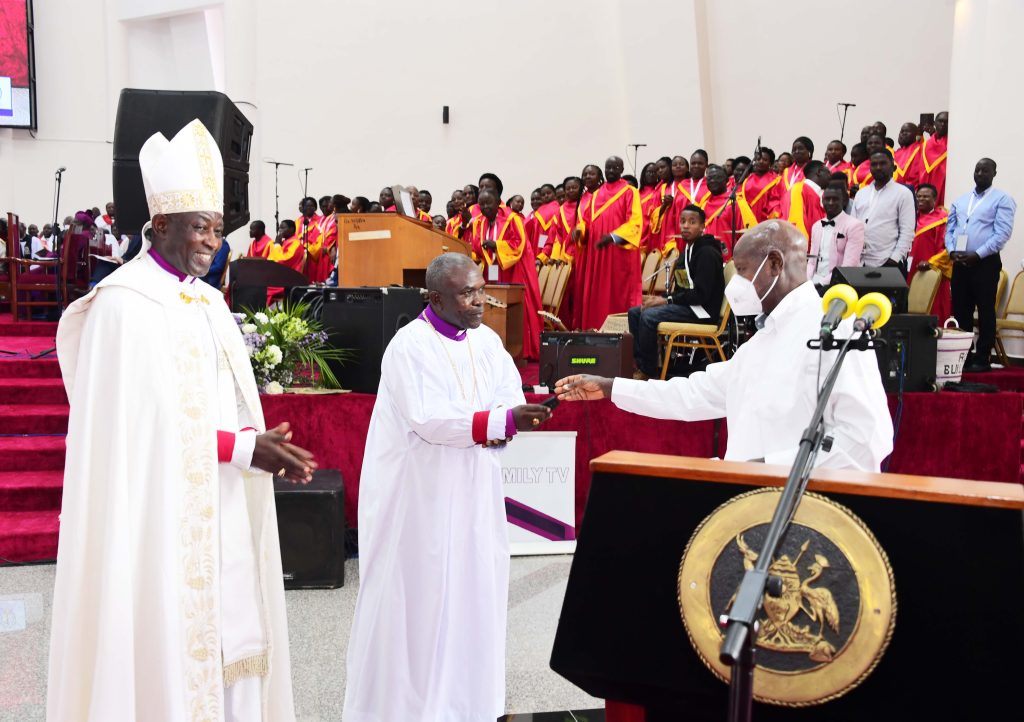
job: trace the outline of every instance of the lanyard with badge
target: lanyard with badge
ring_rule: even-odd
[[[981,205],[987,196],[987,188],[980,196],[973,192],[967,206],[966,217],[963,223],[962,230],[958,233],[955,241],[954,252],[966,252],[968,247],[968,233],[967,229],[970,218],[977,206]]]
[[[695,283],[690,272],[690,261],[693,251],[693,243],[687,243],[683,252],[683,258],[685,278],[676,278],[676,285],[686,290],[695,289]],[[710,315],[700,304],[691,304],[690,308],[698,319],[703,320],[710,319]]]

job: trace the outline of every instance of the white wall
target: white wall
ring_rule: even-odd
[[[947,107],[953,0],[861,0],[854,5],[840,0],[604,0],[436,1],[314,0],[49,0],[36,3],[40,126],[37,140],[24,131],[0,131],[0,162],[13,171],[0,175],[0,204],[42,223],[50,213],[53,168],[68,165],[61,213],[109,201],[111,141],[118,93],[125,86],[173,89],[223,89],[255,124],[249,198],[253,217],[273,221],[273,169],[260,161],[271,158],[296,164],[281,171],[281,216],[294,216],[301,189],[297,170],[311,165],[310,195],[340,192],[374,197],[382,186],[401,182],[431,189],[440,213],[450,191],[491,169],[503,177],[508,193],[524,193],[614,154],[627,158],[627,143],[641,142],[640,163],[705,146],[715,159],[750,151],[758,134],[780,151],[797,135],[808,134],[821,145],[836,134],[835,100],[859,103],[850,113],[847,137],[878,116],[890,125]],[[865,28],[892,28],[890,35],[874,45],[844,32],[855,21]],[[82,43],[43,42],[66,33],[76,27]],[[441,125],[441,106],[451,106],[451,125]],[[820,51],[809,56],[813,35],[821,34]]]

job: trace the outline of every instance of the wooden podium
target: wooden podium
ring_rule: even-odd
[[[1017,484],[823,470],[815,472],[808,488],[844,505],[865,522],[886,552],[893,570],[898,608],[893,637],[878,666],[861,684],[836,700],[802,709],[754,703],[755,721],[800,720],[999,719],[1020,705],[1017,685],[1024,676],[1024,516],[1024,488]],[[788,467],[614,451],[592,461],[593,480],[579,534],[551,660],[551,668],[592,695],[642,706],[646,722],[726,719],[728,686],[713,676],[694,652],[682,622],[677,599],[677,579],[684,548],[698,524],[721,504],[753,487],[784,485]]]
[[[425,287],[425,269],[435,257],[447,251],[471,255],[469,244],[435,229],[429,224],[393,213],[337,214],[339,234],[338,245],[339,287],[384,286],[395,285]]]
[[[505,306],[503,307],[486,304],[483,322],[498,334],[504,346],[517,365],[521,365],[523,349],[524,313],[524,286],[520,284],[487,284],[484,291]]]

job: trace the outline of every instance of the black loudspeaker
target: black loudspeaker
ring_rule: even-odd
[[[380,382],[382,356],[387,346],[398,330],[416,318],[422,311],[425,304],[419,289],[398,287],[376,288],[325,288],[321,319],[332,346],[355,351],[355,357],[342,364],[331,362],[331,369],[343,387],[357,392],[376,393]]]
[[[889,298],[893,305],[894,309],[906,309],[909,288],[906,279],[899,269],[891,267],[870,268],[866,267],[836,267],[831,278],[831,285],[840,284],[847,284],[853,287],[860,296],[870,292],[879,292]]]
[[[336,470],[316,470],[310,483],[305,485],[297,484],[275,477],[274,484],[280,546],[285,589],[333,589],[344,586],[345,541],[345,518],[344,485],[340,472]]]
[[[122,233],[137,234],[150,218],[138,160],[140,148],[150,136],[159,131],[169,140],[196,117],[207,127],[219,146],[224,164],[224,235],[244,226],[249,220],[248,185],[249,159],[253,125],[223,93],[208,91],[171,91],[123,89],[119,100],[113,143],[113,188],[118,226]]]
[[[937,332],[938,320],[935,316],[912,314],[894,314],[878,332],[878,337],[885,342],[875,349],[885,391],[895,393],[900,391],[901,383],[903,392],[936,391]]]
[[[564,332],[543,332],[541,336],[539,380],[541,384],[551,386],[555,381],[572,374],[591,374],[607,377],[633,377],[633,337],[630,333]]]

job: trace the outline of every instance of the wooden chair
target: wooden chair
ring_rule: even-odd
[[[538,270],[538,281],[540,297],[541,297],[542,307],[548,307],[550,299],[553,290],[553,280],[557,272],[557,266],[554,264],[545,264]]]
[[[562,303],[567,287],[569,278],[572,272],[572,266],[568,264],[563,264],[553,268],[548,284],[548,291],[542,299],[542,309],[538,312],[544,320],[545,330],[557,330],[564,331],[568,329],[557,315]]]
[[[1024,320],[1007,318],[1011,315],[1024,316],[1024,270],[1015,276],[1003,314],[996,321],[996,328],[995,347],[1001,363],[1005,366],[1009,366],[1009,360],[1003,344],[1004,332],[1010,331],[1024,333]]]
[[[17,257],[10,258],[12,270],[11,306],[12,320],[17,323],[20,319],[20,309],[27,309],[30,317],[33,308],[50,308],[59,309],[69,303],[69,289],[74,288],[77,292],[87,285],[87,279],[83,284],[73,280],[79,278],[81,269],[88,269],[88,247],[78,248],[78,242],[72,229],[65,232],[61,246],[61,261],[58,276],[57,259],[29,259]]]
[[[731,311],[727,301],[723,295],[719,324],[712,324],[665,322],[659,324],[657,330],[663,357],[661,379],[666,378],[673,351],[678,348],[703,349],[709,361],[713,359],[712,350],[716,351],[720,361],[726,361],[726,355],[720,339],[726,334]],[[735,274],[734,262],[729,261],[724,268],[725,283],[728,284]]]
[[[10,306],[12,295],[13,264],[11,260],[12,254],[16,254],[21,241],[17,238],[20,218],[12,213],[7,213],[8,229],[7,237],[1,240],[5,243],[6,250],[0,260],[0,305],[6,305]]]
[[[997,287],[995,306],[997,316],[999,316],[1001,307],[1002,307],[1007,289],[1008,283],[1008,274],[1005,269],[1001,269],[999,275]]]
[[[941,272],[933,268],[923,271],[917,270],[911,280],[908,296],[908,313],[929,315],[942,280]],[[945,319],[939,319],[941,323]]]
[[[679,249],[674,249],[663,256],[661,266],[656,276],[653,280],[654,282],[650,289],[650,293],[656,295],[665,295],[667,292],[667,280],[671,275],[671,270],[674,266],[679,256]],[[670,269],[667,273],[664,269],[666,266]]]
[[[649,295],[654,286],[662,255],[660,249],[653,249],[646,254],[642,263],[642,292]]]

